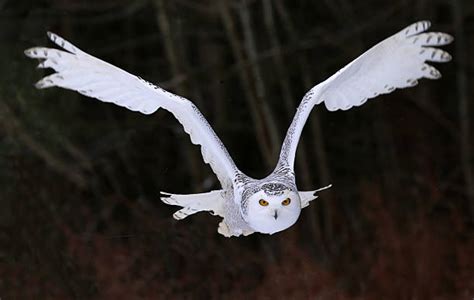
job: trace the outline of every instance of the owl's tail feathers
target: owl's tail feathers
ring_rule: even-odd
[[[323,187],[316,190],[310,191],[300,191],[298,192],[301,200],[301,208],[307,207],[310,203],[310,201],[314,200],[319,197],[315,194],[323,190],[330,189],[328,188],[332,187],[332,184]]]
[[[176,212],[172,216],[177,220],[181,220],[185,218],[190,215],[194,214],[201,211],[209,211],[211,214],[216,215],[223,217],[223,207],[222,207],[224,199],[222,193],[223,193],[222,189],[205,193],[183,195],[179,194],[173,194],[161,191],[160,197],[163,202],[170,205],[174,205],[184,207]]]

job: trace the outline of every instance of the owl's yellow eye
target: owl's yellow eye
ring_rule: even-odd
[[[269,203],[265,200],[261,199],[260,198],[259,203],[261,206],[268,206]]]
[[[289,205],[291,203],[291,199],[290,198],[286,198],[288,199],[283,200],[281,204],[285,206]]]

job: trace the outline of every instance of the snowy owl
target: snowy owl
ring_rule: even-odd
[[[323,102],[329,111],[344,110],[364,104],[368,99],[402,88],[415,86],[420,78],[438,79],[442,76],[439,71],[425,62],[447,62],[452,58],[446,51],[432,47],[449,44],[453,39],[449,34],[435,32],[425,32],[430,26],[430,22],[422,21],[413,24],[379,43],[324,81],[315,86],[303,97],[285,137],[277,164],[272,173],[263,179],[255,179],[246,175],[238,169],[223,144],[199,110],[191,101],[171,93],[123,70],[84,52],[54,33],[48,33],[49,39],[63,49],[36,47],[24,51],[27,57],[40,59],[39,68],[51,68],[57,71],[36,83],[36,87],[41,89],[56,86],[76,91],[86,96],[113,103],[144,114],[152,114],[161,107],[173,114],[189,135],[193,144],[200,145],[203,158],[210,166],[219,179],[222,189],[203,193],[186,195],[163,193],[161,200],[165,203],[182,207],[173,216],[177,221],[203,210],[223,218],[218,227],[218,232],[227,237],[251,234],[255,232],[271,234],[287,229],[297,221],[301,210],[317,197],[316,191],[299,191],[295,181],[294,165],[296,149],[304,126],[314,106]]]

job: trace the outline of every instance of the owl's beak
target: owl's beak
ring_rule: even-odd
[[[278,210],[275,210],[274,213],[273,218],[274,216],[275,221],[278,217]]]

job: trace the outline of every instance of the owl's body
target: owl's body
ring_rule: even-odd
[[[199,110],[191,101],[164,90],[142,79],[86,53],[55,34],[48,33],[49,38],[64,50],[39,47],[29,49],[24,52],[28,57],[41,59],[40,68],[52,68],[57,72],[42,79],[36,85],[37,89],[56,86],[76,91],[86,96],[121,106],[145,114],[150,114],[161,108],[173,114],[190,136],[192,143],[200,145],[204,161],[210,165],[222,186],[221,190],[198,194],[184,195],[163,193],[162,202],[183,207],[173,215],[179,220],[197,212],[207,211],[224,219],[219,225],[218,232],[226,236],[246,235],[256,232],[271,234],[284,230],[296,222],[302,209],[315,199],[317,192],[330,186],[313,191],[298,191],[295,179],[294,164],[297,146],[304,126],[314,106],[323,102],[329,111],[344,110],[364,104],[367,100],[382,94],[390,93],[396,89],[415,86],[420,78],[439,79],[441,73],[425,61],[446,62],[452,58],[446,51],[432,47],[449,44],[453,39],[450,35],[438,32],[424,32],[431,26],[427,20],[413,24],[376,45],[323,82],[313,87],[302,99],[286,135],[275,170],[264,179],[252,179],[238,169],[223,144]]]
[[[228,237],[233,236],[248,235],[256,231],[255,229],[250,226],[248,221],[249,207],[249,203],[252,196],[262,192],[267,196],[265,198],[273,197],[283,199],[288,199],[288,194],[292,194],[294,198],[294,203],[297,209],[293,215],[295,222],[298,217],[300,209],[309,205],[309,202],[317,198],[316,192],[329,188],[331,185],[322,188],[314,191],[298,191],[295,182],[295,174],[290,168],[286,167],[278,166],[271,174],[262,179],[254,179],[240,172],[237,173],[233,182],[232,188],[213,191],[208,193],[184,195],[163,193],[162,201],[168,204],[184,207],[173,215],[175,218],[181,220],[192,214],[202,211],[209,211],[212,215],[217,215],[223,218],[222,222],[219,225],[218,232],[223,235]],[[279,231],[276,225],[268,224],[270,225],[267,233],[273,233]],[[276,223],[275,217],[273,223]]]

